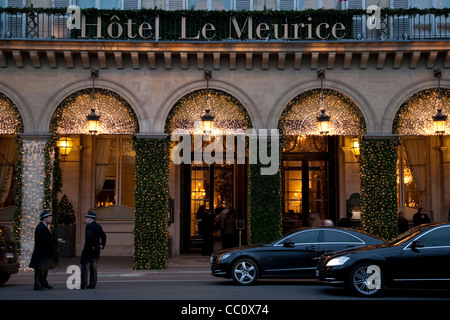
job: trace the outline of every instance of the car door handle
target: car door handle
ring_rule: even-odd
[[[314,246],[306,246],[306,249],[310,250],[314,250],[317,248]]]

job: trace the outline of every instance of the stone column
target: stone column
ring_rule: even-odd
[[[145,135],[139,134],[134,141],[134,146],[136,153],[135,200],[134,256],[133,263],[133,269],[163,269],[168,267],[168,224],[169,202],[169,153],[170,141],[165,134],[157,135]]]
[[[35,229],[39,221],[39,217],[43,209],[45,168],[45,148],[46,144],[51,137],[51,134],[20,134],[23,141],[23,162],[22,181],[23,185],[22,206],[22,216],[20,224],[20,269],[26,269],[28,267],[34,247],[34,235]]]
[[[397,148],[399,141],[397,135],[387,136],[369,136],[365,135],[361,141],[360,147],[361,203],[361,221],[363,230],[369,233],[387,240],[393,238],[398,234],[397,219],[397,184],[396,180],[397,174]]]

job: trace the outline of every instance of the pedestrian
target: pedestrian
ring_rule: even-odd
[[[428,216],[424,211],[422,207],[421,206],[418,210],[418,211],[413,217],[413,226],[417,226],[423,224],[430,223],[430,220]]]
[[[58,243],[65,243],[64,239],[60,238],[54,238],[49,228],[52,222],[52,214],[45,209],[40,215],[40,221],[35,230],[35,243],[34,248],[30,262],[29,267],[34,269],[34,290],[45,291],[43,290],[52,289],[47,280],[48,271],[54,267],[55,247]]]
[[[210,211],[212,210],[206,210],[202,218],[203,238],[202,255],[210,255],[213,253],[214,249],[214,222],[215,214]]]
[[[221,231],[222,249],[226,249],[231,248],[236,246],[236,234],[237,236],[236,219],[235,210],[231,209],[228,204],[225,209],[221,211],[216,223]]]
[[[319,213],[315,212],[311,212],[313,213],[310,213],[309,224],[309,226],[314,228],[315,227],[322,227],[323,223],[320,217]]]
[[[95,221],[97,217],[95,213],[89,211],[86,216],[85,242],[80,261],[81,265],[81,289],[92,289],[96,287],[97,279],[97,266],[100,256],[100,249],[104,249],[106,242],[106,235],[103,231],[102,227]],[[89,274],[89,285],[88,282],[88,272]],[[89,263],[89,271],[87,266]]]
[[[198,228],[199,238],[203,238],[204,234],[204,220],[203,222],[204,217],[206,214],[206,207],[205,205],[201,205],[198,210],[196,214],[196,218],[198,221]]]
[[[409,228],[408,222],[403,216],[403,212],[399,211],[401,212],[398,212],[398,224],[399,234],[400,234],[407,231]]]
[[[334,227],[334,225],[333,221],[329,219],[325,219],[323,223],[323,226],[326,227]]]
[[[353,223],[351,219],[353,215],[351,211],[349,210],[348,210],[345,218],[340,219],[339,224],[340,227],[348,228],[352,228],[353,227]]]

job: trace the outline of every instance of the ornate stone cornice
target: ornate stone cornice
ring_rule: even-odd
[[[319,68],[319,61],[326,61],[327,69],[340,68],[346,69],[358,67],[365,70],[371,60],[378,70],[387,67],[385,62],[390,59],[389,67],[396,69],[403,67],[416,68],[422,58],[427,68],[433,69],[438,59],[443,59],[443,68],[450,68],[450,53],[448,41],[354,41],[314,42],[268,41],[178,42],[85,41],[71,40],[52,41],[32,40],[0,40],[0,67],[12,67],[23,68],[27,62],[35,68],[47,67],[54,68],[74,68],[80,64],[83,68],[91,68],[94,64],[102,68],[125,68],[125,61],[134,69],[145,68],[154,69],[162,65],[165,69],[198,67],[196,69],[204,69],[206,59],[210,59],[214,69],[228,68],[237,69],[237,58],[243,59],[246,69],[258,68],[267,69],[274,64],[279,69],[291,68],[296,69],[306,68],[313,69]]]

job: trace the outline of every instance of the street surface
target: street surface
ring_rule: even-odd
[[[89,302],[104,300],[115,302],[107,304],[108,308],[120,305],[125,301],[141,305],[146,308],[163,309],[170,314],[180,315],[180,319],[185,315],[200,315],[211,318],[233,313],[242,316],[249,313],[255,315],[257,311],[262,319],[270,319],[269,315],[284,313],[300,306],[307,308],[318,307],[325,302],[329,305],[356,304],[372,303],[383,304],[401,300],[402,306],[407,300],[411,306],[413,301],[428,301],[434,304],[440,301],[442,305],[446,305],[450,299],[450,290],[409,290],[403,289],[387,290],[384,295],[378,298],[365,299],[352,296],[342,289],[323,285],[313,280],[260,280],[254,285],[245,287],[234,285],[231,280],[210,276],[208,257],[196,256],[186,256],[183,262],[182,256],[173,259],[166,270],[132,270],[132,258],[117,258],[101,257],[99,266],[98,288],[84,290],[68,289],[67,282],[72,273],[66,273],[68,265],[77,265],[78,259],[62,259],[60,267],[50,270],[48,280],[53,289],[41,292],[33,290],[33,271],[21,272],[12,276],[8,282],[0,288],[0,304],[3,310],[8,301],[14,302],[14,310],[20,305],[20,300],[34,300],[39,306],[41,301],[57,300],[64,306],[65,302],[81,300]],[[95,306],[106,306],[103,302]]]

